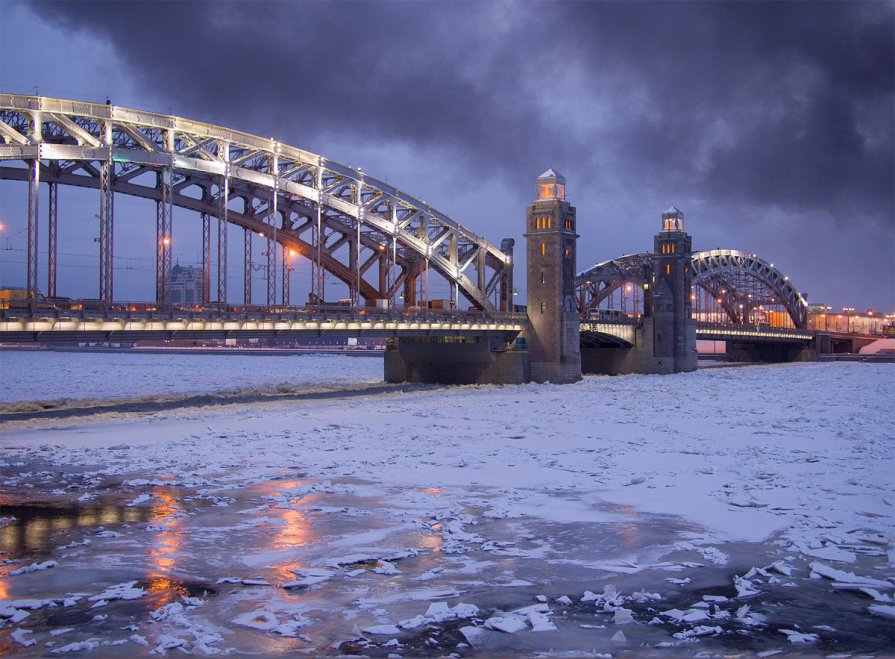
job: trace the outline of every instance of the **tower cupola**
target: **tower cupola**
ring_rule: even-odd
[[[565,200],[565,178],[551,168],[546,171],[537,178],[537,200],[548,199],[554,199]]]
[[[662,231],[684,231],[683,218],[684,220],[684,213],[679,209],[674,206],[671,206],[662,213]]]

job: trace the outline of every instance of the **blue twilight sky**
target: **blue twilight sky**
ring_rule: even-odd
[[[406,190],[496,243],[511,236],[521,245],[525,207],[534,198],[536,176],[550,166],[564,174],[579,218],[579,271],[598,261],[650,249],[661,211],[673,203],[684,211],[695,249],[732,248],[760,254],[788,274],[813,302],[895,312],[895,159],[893,155],[895,11],[891,2],[280,2],[3,2],[0,6],[0,90],[81,99],[172,113],[278,139],[364,170]],[[59,295],[94,297],[97,293],[96,191],[60,188]],[[150,299],[154,293],[154,203],[116,196],[115,298]],[[26,187],[0,180],[0,285],[24,284]],[[198,263],[200,234],[196,215],[175,209],[174,255],[181,264]],[[230,301],[241,291],[241,236],[232,231]],[[310,277],[308,263],[299,263],[293,279],[293,300],[302,300]],[[517,273],[517,286],[524,294],[524,273]],[[258,272],[257,300],[264,282]]]

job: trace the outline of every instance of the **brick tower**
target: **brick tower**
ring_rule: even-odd
[[[695,324],[692,318],[691,291],[691,263],[692,238],[683,229],[684,213],[673,206],[662,213],[662,230],[654,237],[653,278],[651,289],[651,313],[653,320],[653,355],[657,362],[657,372],[669,373],[695,370],[697,357],[695,338]]]
[[[531,329],[526,338],[529,346],[531,379],[536,382],[568,383],[581,380],[581,366],[579,320],[575,300],[576,251],[576,210],[565,199],[565,178],[550,168],[537,179],[537,198],[527,209],[526,225],[527,253],[527,308]]]

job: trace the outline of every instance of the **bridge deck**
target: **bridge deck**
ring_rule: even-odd
[[[0,342],[126,341],[172,339],[279,338],[293,338],[315,336],[366,336],[389,337],[414,336],[486,336],[503,335],[508,341],[525,328],[525,315],[484,312],[443,312],[437,311],[405,312],[358,309],[332,311],[293,311],[250,313],[207,311],[194,312],[116,311],[21,310],[0,310]]]

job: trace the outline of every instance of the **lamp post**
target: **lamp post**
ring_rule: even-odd
[[[846,313],[846,333],[852,333],[851,320],[851,314],[855,311],[855,307],[843,307],[843,311]]]

